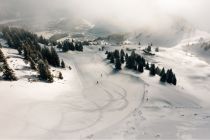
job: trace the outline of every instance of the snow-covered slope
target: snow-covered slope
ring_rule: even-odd
[[[62,71],[64,78],[62,81],[58,80],[52,84],[37,82],[28,83],[27,78],[23,78],[15,82],[10,82],[0,81],[0,139],[25,139],[29,140],[34,139],[38,140],[49,139],[125,139],[191,139],[210,139],[210,121],[210,86],[210,64],[194,55],[192,55],[183,50],[184,43],[171,48],[160,47],[160,52],[157,52],[155,56],[145,56],[147,60],[161,67],[172,68],[176,75],[178,82],[177,86],[159,83],[159,76],[151,77],[147,70],[142,74],[132,71],[124,69],[119,72],[113,71],[113,67],[105,58],[105,53],[97,50],[102,46],[86,46],[83,52],[77,52],[59,53],[60,57],[66,62],[66,65],[72,67],[71,71],[67,69]],[[129,45],[125,46],[106,46],[105,50],[126,49],[126,47],[135,48],[137,53],[143,55],[141,49],[136,45]],[[16,59],[20,60],[22,58],[14,58],[14,51],[3,48],[4,52],[12,55],[12,59]],[[14,64],[14,66],[26,65],[22,60],[22,63],[9,60],[10,64]],[[20,74],[26,75],[23,69]]]
[[[202,31],[197,31],[196,34],[189,38],[182,41],[183,46],[183,50],[187,52],[185,53],[191,53],[191,55],[194,55],[203,60],[208,61],[206,62],[210,63],[210,34]]]
[[[141,106],[136,108],[124,121],[110,127],[94,135],[96,140],[97,139],[157,139],[208,139],[210,136],[208,132],[210,124],[210,113],[209,109],[210,105],[209,101],[210,97],[209,87],[210,81],[210,65],[204,61],[194,56],[186,54],[182,49],[182,46],[178,45],[176,47],[170,48],[160,48],[160,52],[153,57],[147,57],[151,62],[156,63],[159,67],[172,68],[178,78],[178,83],[177,87],[159,84],[159,77],[150,77],[148,72],[141,74],[126,71],[122,71],[123,74],[130,75],[134,77],[139,78],[145,81],[144,97],[141,102]]]
[[[133,79],[128,76],[122,76],[113,74],[111,68],[104,63],[102,57],[96,54],[94,56],[92,51],[85,54],[61,54],[61,57],[67,62],[65,63],[72,65],[73,71],[65,72],[64,70],[64,81],[58,81],[52,84],[42,83],[39,82],[35,83],[30,83],[23,79],[16,82],[1,82],[1,116],[0,121],[1,125],[0,130],[1,138],[8,139],[14,138],[21,139],[51,139],[52,137],[58,139],[74,138],[79,139],[97,131],[102,130],[124,118],[128,114],[134,110],[134,109],[140,102],[143,91],[143,81]],[[119,79],[128,82],[122,83],[118,82]],[[124,88],[125,85],[130,87],[130,90]],[[118,116],[116,119],[112,119],[113,115]],[[96,85],[97,79],[100,84]],[[101,72],[103,75],[101,78]]]

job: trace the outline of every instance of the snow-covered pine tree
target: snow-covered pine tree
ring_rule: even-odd
[[[3,66],[3,75],[2,76],[4,80],[15,81],[17,80],[17,78],[14,73],[13,71],[9,66],[7,62],[5,62]]]
[[[61,67],[64,68],[65,68],[65,64],[63,60],[61,62]]]
[[[51,48],[51,62],[54,67],[60,67],[60,60],[58,55],[56,51],[52,46]]]
[[[39,60],[38,63],[38,71],[40,75],[39,76],[40,79],[43,80],[44,80],[51,83],[53,82],[53,77],[49,69],[48,68],[47,64],[46,64],[41,60]]]

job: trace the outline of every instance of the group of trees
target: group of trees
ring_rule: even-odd
[[[126,59],[126,68],[136,70],[142,73],[144,72],[144,67],[146,66],[146,62],[144,58],[145,57],[140,56],[140,55],[135,53],[135,51],[132,51],[129,57],[127,53],[126,56],[127,56]]]
[[[24,56],[24,59],[30,62],[31,69],[36,70],[39,72],[41,80],[45,80],[51,82],[53,81],[53,77],[50,72],[48,64],[55,67],[61,67],[59,66],[65,67],[65,64],[62,60],[63,65],[62,63],[62,66],[58,55],[54,47],[48,48],[50,47],[41,47],[40,44],[47,45],[51,44],[54,45],[58,44],[56,42],[52,42],[42,37],[43,36],[39,37],[38,36],[30,32],[26,31],[22,29],[10,27],[3,27],[2,29],[3,37],[7,42],[8,46],[15,49],[19,52],[19,54]]]
[[[49,40],[44,38],[43,36],[39,36],[41,37],[37,37],[38,42],[43,44],[46,45],[51,45],[56,46],[57,44],[57,42],[49,39]]]
[[[45,62],[43,60],[39,60],[38,63],[38,72],[40,73],[39,78],[42,80],[44,80],[51,83],[52,81],[53,83],[53,77],[49,69],[49,65]]]
[[[159,75],[160,77],[160,81],[164,83],[166,82],[170,84],[176,85],[177,81],[176,77],[171,68],[169,71],[168,69],[166,73],[164,68],[163,67],[161,71],[161,69],[157,66],[156,68],[155,64],[150,64],[147,62],[146,62],[145,58],[140,55],[135,53],[135,51],[132,51],[130,55],[129,55],[122,50],[119,53],[119,50],[115,50],[114,52],[110,52],[106,51],[107,59],[111,60],[110,61],[110,63],[114,63],[115,65],[115,69],[120,70],[122,69],[121,66],[124,62],[126,62],[125,64],[126,68],[134,70],[139,72],[142,73],[144,72],[144,69],[149,70],[151,76]]]
[[[57,48],[63,50],[61,51],[66,52],[70,50],[73,51],[81,51],[82,53],[83,49],[83,43],[81,42],[73,42],[75,41],[70,42],[69,40],[66,40],[62,43],[58,43]]]
[[[170,84],[176,85],[177,83],[176,75],[173,73],[172,69],[167,70],[166,74],[164,69],[165,68],[163,68],[160,74],[161,78],[160,81],[165,83],[166,82]]]
[[[125,60],[125,54],[124,50],[121,49],[120,53],[119,50],[115,50],[114,52],[110,52],[106,51],[107,57],[107,59],[111,60],[110,61],[110,63],[114,63],[115,65],[115,69],[117,70],[121,70],[121,65],[124,64]]]
[[[17,78],[14,73],[13,71],[9,66],[3,53],[0,47],[0,63],[4,63],[2,64],[3,66],[3,70],[2,68],[3,74],[2,76],[4,80],[15,81],[17,80]]]
[[[43,57],[43,59],[47,60],[49,64],[55,67],[60,67],[61,63],[60,65],[60,60],[58,55],[55,49],[56,48],[50,47],[52,48],[46,47],[45,47],[41,49],[41,53]]]

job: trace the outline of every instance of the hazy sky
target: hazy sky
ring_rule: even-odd
[[[186,20],[195,26],[210,31],[210,9],[209,11],[210,4],[210,0],[0,0],[0,18],[1,20],[6,17],[15,15],[17,17],[23,16],[32,17],[40,17],[49,18],[56,15],[66,17],[70,17],[73,15],[79,17],[88,19],[92,21],[97,21],[101,20],[105,21],[109,21],[115,24],[124,26],[128,28],[131,27],[137,27],[150,26],[156,28],[164,28],[164,26],[169,24],[173,22],[172,18],[182,18]]]

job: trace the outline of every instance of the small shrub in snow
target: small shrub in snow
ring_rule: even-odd
[[[157,48],[159,47],[155,48],[155,52],[159,52],[159,48]]]
[[[63,76],[61,72],[59,72],[59,74],[58,78],[62,80],[63,78]]]

